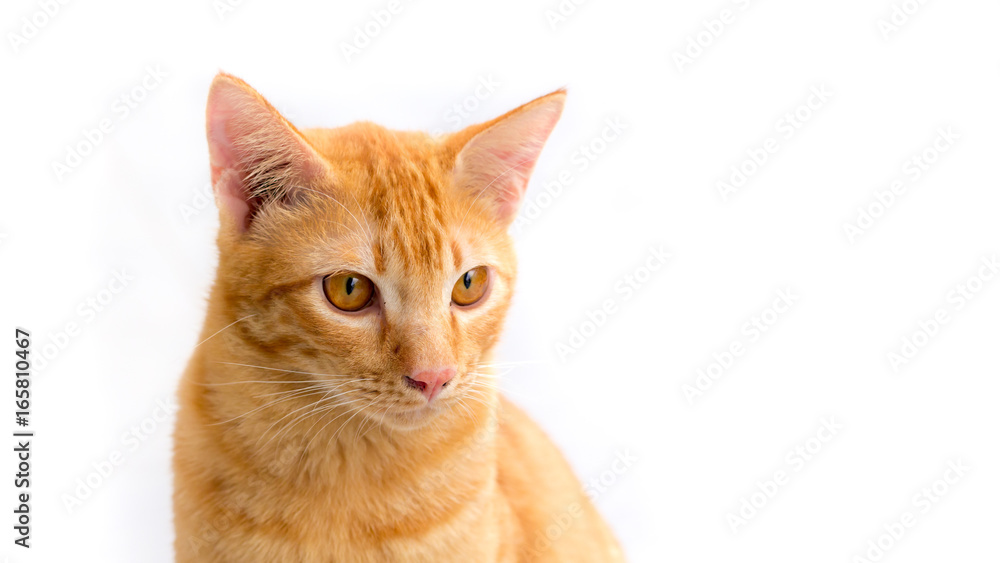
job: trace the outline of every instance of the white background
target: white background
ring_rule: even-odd
[[[1000,89],[999,5],[985,1],[906,3],[895,32],[879,28],[904,1],[585,2],[554,26],[547,14],[558,2],[409,2],[352,58],[342,50],[388,1],[329,3],[246,1],[221,15],[212,2],[70,2],[23,43],[14,39],[45,2],[9,0],[2,7],[3,202],[0,206],[2,327],[31,329],[36,353],[62,347],[33,377],[32,549],[13,546],[14,457],[3,455],[3,549],[11,561],[172,561],[170,450],[173,420],[156,422],[159,401],[170,405],[178,378],[200,330],[215,262],[216,209],[203,199],[209,175],[203,125],[206,88],[219,68],[245,78],[299,126],[335,126],[365,118],[394,128],[450,130],[492,117],[560,86],[569,87],[568,105],[538,167],[527,198],[542,209],[516,230],[521,278],[498,360],[522,362],[503,383],[558,442],[583,480],[606,479],[596,500],[634,561],[853,561],[908,511],[916,522],[896,540],[883,536],[884,561],[995,561],[1000,557],[998,361],[1000,278],[977,280],[981,262],[1000,252],[996,170]],[[52,168],[104,118],[114,127],[79,165],[59,178]],[[617,309],[575,352],[561,357],[557,348],[608,298]],[[717,186],[769,139],[779,147],[725,200]],[[628,298],[615,289],[661,245],[672,257]],[[897,371],[889,358],[941,308],[948,318]],[[629,127],[583,170],[573,154],[599,137],[609,118]],[[117,450],[123,461],[70,513],[65,499]],[[167,74],[125,117],[115,100],[141,84],[149,66]],[[933,503],[920,496],[957,460],[971,469]],[[958,138],[915,179],[914,162],[949,126]],[[729,364],[692,405],[683,390],[716,360]],[[98,312],[88,305],[122,269],[134,279]],[[853,243],[843,227],[857,220],[861,206],[880,216]],[[778,470],[789,476],[769,499],[750,496]],[[769,312],[777,291],[790,289],[796,300],[785,313]],[[553,197],[543,196],[545,186],[566,170],[574,179]],[[731,528],[745,498],[759,505],[747,524]],[[897,179],[904,189],[887,208],[875,198]],[[813,439],[830,416],[841,429],[825,443]],[[756,316],[772,323],[759,339],[743,329]],[[787,138],[780,120],[798,110],[801,127]],[[957,306],[956,285],[970,284],[981,291]],[[833,95],[807,110],[811,88],[824,88]],[[3,428],[14,429],[10,391],[5,391]],[[636,459],[622,474],[608,473],[618,455]],[[451,107],[464,102],[475,109],[458,124]],[[730,364],[721,354],[736,341],[745,348]],[[498,83],[482,100],[474,96],[482,79]],[[134,426],[146,439],[138,446],[122,437]],[[811,447],[816,455],[799,464],[795,447]],[[12,389],[13,355],[3,380]]]

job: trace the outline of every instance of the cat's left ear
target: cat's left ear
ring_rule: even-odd
[[[558,90],[539,98],[489,122],[471,127],[455,136],[459,143],[470,134],[474,135],[466,142],[456,157],[453,179],[455,186],[473,198],[493,207],[499,221],[507,226],[514,219],[534,168],[545,143],[556,124],[563,110],[566,94],[565,90]]]

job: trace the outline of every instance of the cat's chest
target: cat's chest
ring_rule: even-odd
[[[495,478],[490,472],[477,479],[463,479],[457,474],[442,474],[440,479],[426,479],[421,482],[397,482],[373,472],[367,475],[332,476],[322,485],[285,487],[280,492],[261,489],[247,508],[252,521],[276,523],[287,532],[289,554],[320,553],[332,556],[332,560],[417,560],[440,561],[453,560],[456,553],[464,554],[462,561],[494,561],[499,541],[500,520],[506,511],[499,510]],[[357,557],[363,553],[370,557]]]
[[[423,498],[417,494],[406,495],[402,489],[387,485],[375,491],[370,485],[355,484],[355,486],[335,487],[303,495],[285,516],[295,531],[294,549],[299,553],[304,546],[308,552],[333,555],[333,560],[414,561],[492,561],[496,558],[502,526],[498,520],[497,502],[493,488],[484,488],[472,497],[444,499],[437,503],[423,502]]]

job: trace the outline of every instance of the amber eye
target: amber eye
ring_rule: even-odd
[[[482,298],[487,288],[488,276],[488,270],[484,267],[480,266],[470,270],[461,276],[454,286],[452,294],[452,298],[453,302],[459,305],[465,306],[474,304]]]
[[[371,303],[375,287],[371,280],[358,274],[352,273],[328,275],[323,281],[323,287],[325,295],[332,304],[339,309],[348,312],[359,311]]]

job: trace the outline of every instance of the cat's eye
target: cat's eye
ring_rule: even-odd
[[[465,306],[471,305],[479,301],[485,293],[488,285],[489,276],[486,267],[481,266],[472,269],[463,274],[455,284],[452,293],[452,300],[456,305]]]
[[[323,281],[323,289],[327,298],[336,308],[348,312],[360,311],[372,302],[375,287],[372,281],[362,275],[354,273],[342,273],[327,276]]]

